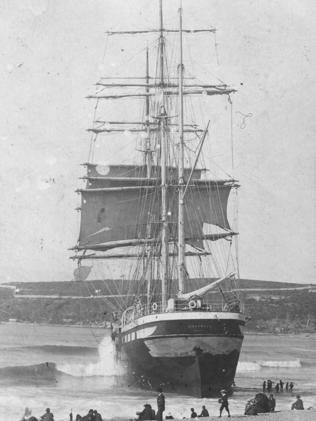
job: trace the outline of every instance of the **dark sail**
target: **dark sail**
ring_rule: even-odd
[[[87,188],[80,190],[82,196],[81,215],[81,222],[78,249],[106,250],[115,247],[129,246],[151,240],[159,241],[161,226],[160,216],[161,202],[160,181],[158,167],[154,167],[153,174],[157,177],[145,178],[145,167],[139,166],[120,166],[98,167],[94,165],[88,165]],[[203,239],[203,223],[215,225],[231,233],[227,215],[227,205],[229,194],[234,182],[226,180],[213,181],[200,179],[201,170],[196,170],[192,178],[186,194],[185,221],[185,235],[188,243],[196,243],[198,239]],[[176,168],[169,168],[170,182],[168,189],[168,214],[169,236],[171,240],[177,240],[177,207],[178,187],[175,181],[176,175]],[[191,170],[187,169],[185,173],[189,174]]]

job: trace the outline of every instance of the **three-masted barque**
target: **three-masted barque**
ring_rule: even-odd
[[[242,328],[245,320],[236,285],[238,270],[232,271],[228,264],[214,276],[204,276],[202,280],[192,280],[190,273],[194,265],[203,268],[208,260],[214,259],[214,249],[220,244],[228,245],[230,254],[237,234],[231,227],[228,220],[228,200],[230,193],[240,187],[232,177],[219,179],[206,176],[207,172],[201,165],[204,144],[208,136],[209,124],[202,128],[192,119],[187,119],[185,105],[188,98],[222,96],[229,97],[236,91],[225,84],[204,84],[184,76],[183,49],[184,34],[215,32],[214,28],[189,30],[182,27],[182,6],[179,10],[179,24],[176,30],[164,27],[162,1],[160,0],[160,27],[155,30],[109,32],[109,36],[157,33],[157,57],[155,74],[149,74],[148,48],[146,52],[146,72],[143,77],[115,81],[103,78],[96,84],[102,89],[90,97],[98,102],[135,99],[143,103],[144,115],[143,121],[109,121],[98,119],[90,130],[95,144],[97,137],[108,133],[140,135],[140,163],[104,165],[92,162],[87,163],[86,185],[80,192],[82,197],[80,234],[77,247],[79,266],[83,259],[114,259],[119,267],[122,261],[130,261],[134,271],[130,285],[121,281],[123,304],[117,310],[112,333],[118,358],[126,366],[128,383],[148,388],[162,387],[167,390],[204,397],[213,395],[223,388],[231,391],[243,339]],[[178,62],[172,75],[167,63],[166,37],[171,33],[177,36]],[[122,115],[129,111],[122,106]]]

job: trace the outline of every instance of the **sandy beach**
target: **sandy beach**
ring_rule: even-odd
[[[316,421],[316,411],[314,408],[313,410],[291,411],[292,410],[287,411],[283,411],[272,413],[260,414],[256,416],[254,415],[250,416],[242,415],[233,415],[229,418],[231,421],[238,420],[242,420],[240,419],[251,421]],[[219,419],[218,415],[207,418],[203,418],[203,420],[208,421],[214,421]],[[227,415],[223,415],[221,419],[228,419]]]

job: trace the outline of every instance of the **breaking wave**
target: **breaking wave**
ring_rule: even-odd
[[[82,377],[101,376],[106,377],[119,376],[124,375],[124,371],[123,367],[119,364],[116,358],[114,345],[110,337],[105,337],[100,344],[98,349],[99,357],[99,361],[90,363],[72,363],[58,364],[58,370],[69,375],[77,377]]]
[[[50,362],[47,362],[39,364],[24,366],[12,366],[0,368],[0,379],[6,379],[30,382],[43,380],[44,381],[55,381],[58,376],[62,374],[58,370],[55,363]]]
[[[60,354],[72,354],[70,355],[77,354],[81,355],[84,354],[96,354],[97,350],[95,347],[80,346],[62,345],[43,345],[37,346],[25,346],[23,347],[19,346],[1,347],[1,352],[8,351],[8,352],[15,351],[23,352],[24,350],[28,350],[37,352],[40,351],[49,353]]]
[[[281,361],[283,360],[275,361],[268,361],[246,362],[239,362],[237,368],[237,372],[240,373],[252,371],[258,371],[262,369],[263,368],[299,368],[303,365],[302,364],[300,359],[290,360]]]

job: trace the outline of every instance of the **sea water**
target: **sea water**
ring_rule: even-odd
[[[118,380],[124,373],[124,368],[117,364],[113,347],[108,330],[100,328],[12,323],[0,324],[0,420],[21,420],[26,407],[30,408],[34,416],[38,417],[44,413],[46,407],[50,407],[55,416],[55,421],[68,421],[70,411],[74,413],[86,414],[89,409],[98,409],[104,418],[121,417],[128,419],[134,418],[136,411],[143,409],[144,403],[149,403],[156,409],[156,392],[143,390],[132,384],[120,388]],[[243,414],[246,401],[261,391],[263,380],[270,379],[275,382],[281,380],[285,383],[292,380],[295,384],[293,393],[286,392],[275,394],[277,402],[277,410],[289,409],[297,393],[301,395],[306,407],[316,407],[316,335],[301,334],[297,335],[270,335],[246,334],[235,379],[236,385],[235,391],[230,400],[231,414]],[[174,393],[166,393],[166,413],[171,412],[174,417],[189,417],[191,406],[199,413],[202,405],[206,405],[211,415],[217,415],[219,405],[216,398],[199,399]]]

